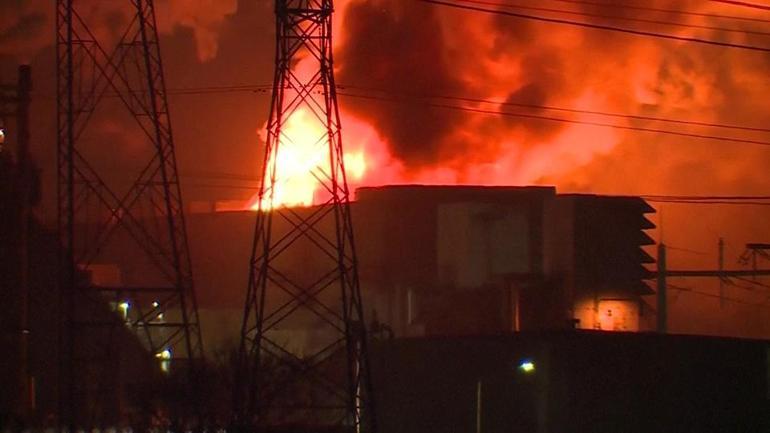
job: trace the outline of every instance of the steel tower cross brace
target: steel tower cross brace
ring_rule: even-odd
[[[276,23],[276,65],[271,109],[267,127],[267,135],[247,294],[242,325],[238,367],[235,380],[234,407],[237,426],[248,431],[268,431],[275,428],[300,428],[304,431],[375,431],[367,345],[350,209],[350,192],[347,184],[332,60],[332,21],[333,5],[331,0],[277,0],[275,4]],[[283,166],[288,160],[280,155],[280,150],[300,141],[310,142],[318,152],[294,157],[320,159],[307,168],[319,185],[314,206],[302,209],[281,206],[281,190],[290,179],[283,179]],[[291,126],[298,117],[307,123],[301,127]]]
[[[56,0],[58,225],[61,246],[60,263],[60,314],[62,322],[60,345],[61,377],[61,422],[78,425],[113,422],[122,415],[114,409],[121,406],[119,352],[127,339],[148,351],[162,369],[190,368],[203,357],[203,351],[168,103],[153,0],[125,0],[117,5],[128,19],[121,38],[106,42],[105,32],[92,32],[88,22],[92,4],[73,0]],[[130,139],[144,145],[144,153],[131,152],[106,155],[103,149],[110,144],[101,136],[89,136],[89,123],[111,117],[123,112],[124,120],[138,131]],[[105,266],[118,266],[121,276],[110,281],[100,281],[95,275]]]

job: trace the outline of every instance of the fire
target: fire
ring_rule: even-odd
[[[735,68],[728,76],[712,66],[716,48],[694,45],[686,52],[671,42],[631,37],[613,40],[611,46],[591,54],[592,62],[570,61],[579,47],[607,38],[605,33],[579,28],[506,25],[496,17],[386,0],[375,2],[340,0],[334,29],[335,77],[340,86],[339,98],[348,185],[352,193],[357,187],[407,183],[506,185],[548,184],[558,186],[561,191],[623,193],[654,191],[700,191],[703,185],[680,178],[680,161],[689,161],[694,154],[729,179],[739,179],[734,164],[710,165],[710,154],[692,150],[699,140],[690,140],[680,146],[681,137],[630,131],[629,126],[720,135],[719,131],[689,126],[589,114],[599,112],[723,123],[756,124],[753,113],[758,113],[766,83],[754,67]],[[322,124],[317,123],[313,111],[296,111],[284,129],[291,140],[283,139],[276,157],[268,163],[277,168],[273,203],[262,203],[262,207],[311,205],[323,201],[323,189],[313,173],[328,172],[328,148]],[[317,58],[300,52],[292,73],[303,83],[317,72]],[[718,52],[732,65],[754,65],[756,53],[728,50]],[[693,2],[693,12],[736,14],[735,10],[705,2]],[[647,172],[653,166],[664,175],[647,177],[627,176],[627,172]],[[660,153],[679,157],[650,159],[649,146],[661,147]],[[407,42],[418,39],[432,43],[401,50]],[[738,82],[746,82],[742,93],[724,92]],[[373,25],[386,22],[376,39],[369,32]],[[729,102],[741,108],[722,119]],[[691,24],[710,24],[693,15]],[[617,52],[635,52],[634,57],[618,57]],[[258,208],[258,198],[250,201],[249,208]],[[696,36],[722,40],[705,32]],[[546,107],[563,107],[572,111],[551,110]],[[523,43],[531,35],[538,43]],[[424,99],[420,94],[442,96]],[[741,165],[740,173],[752,173]],[[596,124],[615,125],[610,129]],[[754,185],[747,174],[745,182]]]
[[[344,153],[344,159],[346,170],[346,174],[349,179],[354,181],[358,181],[362,179],[367,170],[366,156],[361,150],[360,152],[350,153]]]
[[[268,165],[267,173],[275,172],[275,179],[266,179],[265,192],[261,205],[263,209],[282,207],[310,206],[319,202],[323,194],[321,181],[327,178],[331,172],[329,162],[329,144],[326,129],[319,119],[305,108],[298,108],[284,124],[279,145],[271,155]],[[363,150],[344,152],[347,181],[355,183],[363,178],[367,170],[367,157]],[[256,211],[260,208],[259,196],[255,196],[250,202],[249,208]]]

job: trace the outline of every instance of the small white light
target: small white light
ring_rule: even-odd
[[[155,308],[159,307],[159,305],[160,305],[158,301],[153,301],[152,303],[152,307]]]
[[[128,312],[130,308],[130,303],[126,301],[123,301],[118,304],[118,307],[122,315],[124,320],[128,318]]]
[[[160,360],[160,367],[163,372],[168,373],[170,369],[172,355],[170,349],[164,349],[164,350],[154,355]]]
[[[535,371],[535,365],[533,361],[529,360],[523,360],[519,365],[519,370],[527,374],[532,373]]]

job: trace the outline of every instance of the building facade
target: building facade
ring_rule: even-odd
[[[396,186],[359,189],[355,205],[358,241],[362,267],[362,287],[367,289],[369,305],[377,312],[377,319],[390,325],[397,336],[472,335],[532,330],[573,328],[622,331],[647,330],[651,312],[642,298],[653,293],[644,281],[652,275],[644,266],[655,261],[642,248],[654,242],[644,231],[655,227],[645,216],[654,210],[640,198],[587,195],[558,195],[553,187],[495,187]]]

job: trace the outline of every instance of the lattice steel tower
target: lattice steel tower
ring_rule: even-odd
[[[60,341],[61,381],[61,422],[73,426],[111,425],[122,417],[125,382],[139,379],[122,372],[135,368],[136,361],[123,356],[130,351],[144,353],[142,359],[156,371],[191,371],[203,352],[177,168],[153,0],[125,0],[109,3],[109,16],[93,2],[56,0],[58,125],[58,225],[61,243],[60,282],[62,333]],[[125,134],[125,127],[135,127],[133,134]],[[99,24],[98,32],[91,31],[93,24]]]
[[[269,118],[248,287],[243,319],[239,362],[234,399],[236,422],[242,429],[262,431],[290,426],[299,427],[304,431],[374,431],[375,426],[371,392],[367,346],[351,217],[332,60],[332,24],[333,2],[329,0],[277,0],[275,6],[277,23],[276,66],[272,104]],[[312,208],[294,208],[281,205],[296,178],[308,173],[286,173],[288,165],[305,167],[318,187]],[[305,152],[280,154],[301,142]]]

